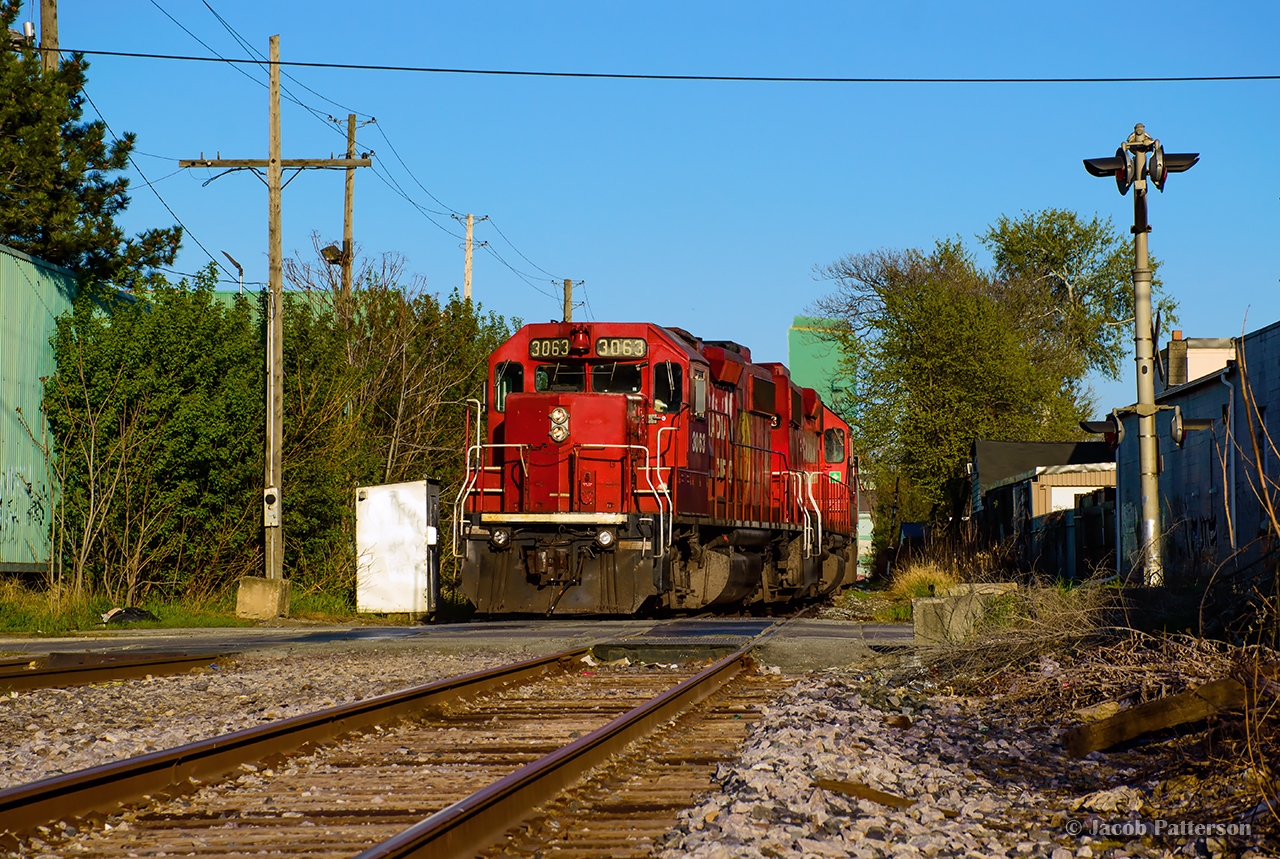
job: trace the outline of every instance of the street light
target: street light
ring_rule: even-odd
[[[1135,347],[1138,399],[1133,411],[1139,417],[1139,462],[1141,475],[1143,567],[1146,586],[1158,586],[1164,583],[1160,541],[1158,482],[1158,442],[1155,429],[1154,358],[1151,312],[1151,270],[1149,266],[1147,235],[1150,231],[1147,214],[1147,190],[1148,178],[1161,192],[1169,173],[1186,171],[1198,161],[1198,153],[1173,154],[1164,152],[1160,142],[1147,134],[1143,124],[1139,122],[1112,158],[1084,159],[1085,169],[1094,177],[1114,177],[1119,193],[1125,196],[1131,186],[1134,190],[1134,265],[1133,272]],[[1113,416],[1114,425],[1119,426],[1118,416]]]
[[[335,244],[331,244],[321,249],[320,254],[326,262],[331,265],[336,265],[341,264],[344,260],[344,252]]]
[[[232,264],[236,268],[238,272],[239,279],[238,294],[242,294],[243,286],[243,268],[232,256],[225,251],[221,251],[224,255]]]

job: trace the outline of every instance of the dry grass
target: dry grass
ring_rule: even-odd
[[[1224,713],[1212,719],[1138,737],[1129,744],[1107,749],[1105,759],[1119,771],[1129,767],[1128,784],[1153,784],[1148,797],[1156,815],[1195,821],[1250,821],[1264,831],[1280,826],[1280,731],[1277,727],[1280,703],[1280,653],[1261,646],[1242,647],[1185,635],[1154,635],[1113,627],[1096,629],[1091,636],[1062,638],[1055,649],[1021,650],[1010,646],[969,648],[959,673],[944,674],[944,661],[933,662],[927,670],[939,684],[990,702],[992,710],[1017,714],[1025,726],[1050,725],[1064,729],[1090,718],[1080,710],[1108,701],[1123,709],[1180,693],[1214,680],[1233,677],[1247,689],[1250,705],[1242,711]]]
[[[937,560],[931,559],[914,559],[902,567],[894,571],[888,591],[891,596],[897,599],[907,599],[945,595],[948,589],[959,584],[961,580],[957,575]]]
[[[961,641],[941,646],[925,656],[925,660],[936,670],[979,684],[988,676],[1001,674],[1012,667],[1030,665],[1040,657],[1107,640],[1116,633],[1109,625],[1114,610],[1115,590],[1089,585],[1072,587],[1056,585],[1026,587],[984,600],[984,612],[971,633]]]

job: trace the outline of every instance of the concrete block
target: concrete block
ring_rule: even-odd
[[[951,587],[947,592],[947,596],[961,596],[970,594],[987,595],[1001,595],[1011,592],[1016,591],[1018,586],[1016,582],[981,582],[979,583],[965,583]]]
[[[291,585],[290,581],[247,576],[240,579],[237,600],[237,616],[242,618],[265,619],[288,616],[290,607]]]
[[[914,631],[913,645],[918,646],[935,646],[949,643],[948,631],[950,613],[947,608],[950,597],[926,597],[912,599],[912,616]]]
[[[1016,591],[1017,583],[974,583],[954,587],[949,590],[949,596],[912,599],[912,613],[914,632],[914,645],[919,646],[938,646],[961,642],[969,635],[983,614],[986,606],[1003,594]]]

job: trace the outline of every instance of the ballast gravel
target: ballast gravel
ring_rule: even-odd
[[[1260,857],[1278,855],[1269,815],[1258,816],[1248,837],[1188,836],[1153,838],[1145,800],[1152,790],[1133,771],[1097,752],[1085,760],[1070,760],[1062,750],[1059,728],[1032,725],[989,700],[932,694],[933,690],[894,688],[851,669],[806,675],[765,712],[734,763],[716,774],[720,788],[686,811],[656,854],[663,859],[769,859],[943,857],[1029,859],[1124,859],[1128,857]],[[250,655],[191,674],[64,690],[42,690],[0,697],[0,749],[8,766],[0,769],[0,787],[13,786],[400,689],[509,663],[512,654],[378,651]],[[878,791],[879,802],[865,797],[866,788]]]
[[[805,678],[765,713],[734,764],[722,766],[716,778],[723,788],[686,812],[659,854],[662,859],[761,859],[765,857],[929,857],[1030,857],[1052,859],[1120,859],[1124,857],[1235,856],[1250,859],[1276,855],[1270,815],[1260,815],[1246,837],[1150,837],[1159,822],[1140,815],[1150,785],[1126,786],[1136,772],[1107,763],[1105,754],[1074,761],[1064,753],[1057,728],[1020,732],[1018,714],[1001,714],[986,701],[946,696],[913,696],[907,692],[822,674]],[[875,802],[860,787],[880,792]],[[1164,836],[1175,822],[1164,821]]]
[[[438,653],[374,650],[354,653],[281,654],[269,651],[237,658],[234,662],[215,662],[193,673],[63,689],[36,690],[0,696],[0,755],[6,763],[0,770],[0,788],[15,786],[252,727],[270,722],[512,662],[510,654],[478,653]]]

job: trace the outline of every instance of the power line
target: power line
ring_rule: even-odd
[[[205,0],[202,0],[203,4],[241,46],[252,54],[262,57],[261,67],[267,60],[258,49],[253,48],[251,44]],[[284,75],[306,90],[332,105],[350,113],[361,114],[372,119],[372,116],[341,104],[327,97],[290,75]]]
[[[490,217],[489,222],[507,244],[522,258],[531,265],[538,269],[542,273],[556,281],[556,276],[536,264],[524,254],[515,246]]]
[[[424,186],[422,184],[413,173],[393,145],[383,130],[380,124],[375,123],[379,132],[392,150],[397,159],[417,185],[439,205],[450,211],[437,213],[442,215],[447,214],[461,214],[458,210],[454,209],[441,201]]]
[[[285,77],[319,98],[350,113],[357,113],[370,118],[367,124],[375,124],[379,133],[401,166],[419,188],[448,212],[433,210],[416,202],[388,171],[384,176],[375,165],[373,173],[390,189],[404,199],[435,227],[453,238],[461,238],[444,225],[436,221],[431,215],[458,214],[458,210],[452,208],[435,196],[417,177],[400,154],[383,128],[372,115],[348,107],[331,99],[308,86],[292,75],[285,73]],[[151,0],[152,4],[176,25],[213,54],[215,58],[190,58],[201,61],[215,61],[232,64],[238,72],[260,86],[267,85],[235,64],[239,62],[252,63],[265,71],[266,58],[256,49],[206,0],[201,2],[238,44],[254,58],[249,60],[239,61],[226,58],[179,21],[155,0]],[[282,87],[287,99],[301,107],[341,136],[346,136],[333,125],[336,121],[312,107]],[[490,248],[491,255],[514,274],[537,291],[554,298],[551,294],[539,288],[534,282],[535,276],[520,271]],[[535,268],[551,277],[550,273],[532,261],[498,229],[503,239],[518,255]],[[221,265],[193,234],[192,239],[217,263]],[[281,66],[294,64],[281,62]],[[177,219],[176,213],[170,212]]]
[[[130,163],[165,208],[183,229],[183,235],[189,235],[214,263],[226,269],[186,226],[160,194],[153,183],[149,181],[130,153],[127,157]],[[104,115],[89,96],[86,88],[82,87],[80,91],[95,111],[114,140],[121,140],[111,128]],[[231,275],[228,269],[226,274]]]
[[[279,66],[421,73],[595,79],[791,83],[954,83],[958,84],[1063,83],[1163,83],[1263,81],[1280,80],[1280,75],[1160,76],[1068,77],[835,77],[653,74],[451,68],[295,61],[280,61]],[[59,52],[104,56],[185,61],[260,64],[259,60],[81,49],[75,49],[59,46]]]

